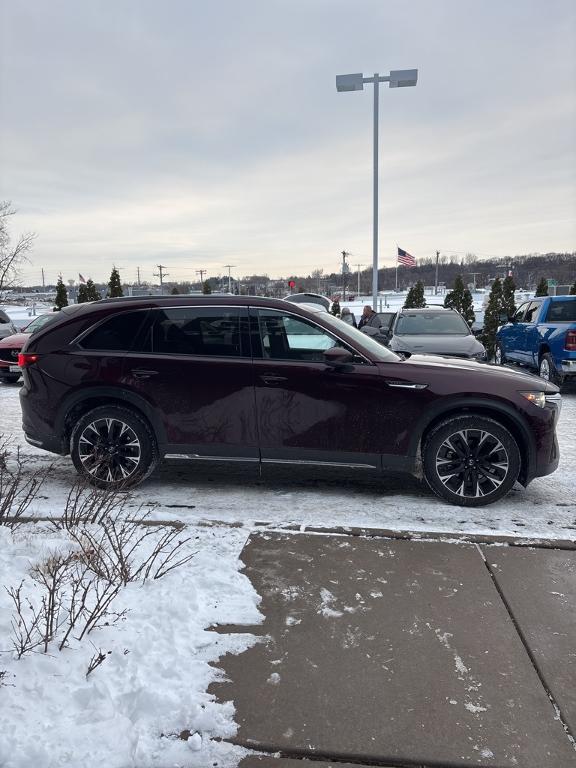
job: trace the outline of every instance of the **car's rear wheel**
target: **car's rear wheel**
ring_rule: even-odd
[[[98,407],[83,415],[73,429],[70,440],[70,451],[73,462],[78,472],[96,487],[113,490],[133,486],[141,482],[153,471],[158,461],[158,450],[154,435],[148,423],[136,413],[122,407],[110,405]]]
[[[541,356],[539,364],[539,376],[545,380],[560,386],[562,382],[562,378],[556,369],[553,358],[549,353],[546,353]]]
[[[505,355],[501,345],[498,342],[495,347],[495,365],[505,365],[506,361]]]
[[[451,503],[463,506],[484,506],[501,498],[512,488],[519,474],[521,463],[520,450],[513,435],[498,422],[488,417],[477,415],[450,418],[436,426],[427,438],[423,448],[423,466],[425,478],[428,484],[437,495]]]

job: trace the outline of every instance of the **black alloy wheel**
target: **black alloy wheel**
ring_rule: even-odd
[[[85,414],[76,425],[72,432],[70,444],[71,456],[77,471],[94,486],[107,489],[123,488],[135,485],[143,480],[152,472],[158,461],[158,455],[155,439],[147,422],[135,413],[125,408],[114,406],[102,406]]]
[[[454,504],[465,506],[484,506],[501,498],[512,488],[519,474],[521,461],[518,445],[510,432],[495,420],[482,416],[466,416],[449,419],[435,428],[426,441],[423,453],[424,472],[427,483],[438,496]]]

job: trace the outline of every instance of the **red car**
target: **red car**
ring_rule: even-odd
[[[15,383],[19,378],[21,373],[18,364],[18,355],[24,344],[33,333],[47,323],[47,321],[54,317],[54,314],[49,313],[35,317],[21,332],[10,335],[0,340],[0,380],[9,383]]]

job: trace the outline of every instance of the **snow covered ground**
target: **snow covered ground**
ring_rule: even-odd
[[[30,576],[30,566],[43,562],[52,553],[71,548],[69,536],[49,523],[23,526],[14,532],[0,526],[0,765],[7,768],[97,767],[236,766],[244,751],[217,740],[235,733],[233,704],[219,705],[206,693],[209,683],[219,675],[217,660],[226,652],[240,652],[258,639],[251,634],[231,635],[208,631],[213,624],[259,624],[258,596],[242,573],[238,557],[248,536],[258,523],[320,527],[353,526],[430,532],[491,534],[558,539],[576,539],[576,483],[574,479],[576,452],[576,392],[565,394],[559,429],[561,464],[556,474],[534,481],[527,490],[518,486],[502,501],[483,509],[473,510],[446,505],[415,480],[338,471],[268,468],[261,477],[256,469],[171,461],[164,464],[147,482],[133,492],[128,511],[147,510],[153,520],[183,521],[184,552],[194,555],[189,562],[160,579],[127,584],[112,607],[116,614],[128,611],[118,622],[94,630],[80,642],[74,639],[61,652],[54,642],[46,654],[36,650],[17,660],[11,645],[13,604],[4,587],[21,588],[34,605],[39,601],[38,585]],[[28,513],[54,518],[61,515],[76,475],[69,458],[52,456],[24,442],[17,385],[0,385],[0,433],[10,437],[27,462],[25,471],[33,476],[50,467],[49,474]],[[106,658],[87,678],[90,661],[99,652]],[[191,733],[188,739],[177,738],[184,731]]]

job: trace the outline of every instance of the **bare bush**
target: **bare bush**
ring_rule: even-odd
[[[50,467],[41,472],[28,475],[24,472],[25,462],[18,447],[14,454],[10,449],[11,443],[10,439],[0,435],[0,525],[6,525],[13,529],[21,523],[21,519],[37,495],[49,471]]]
[[[53,554],[43,562],[34,566],[29,573],[40,588],[41,598],[36,608],[22,593],[23,583],[16,589],[7,589],[16,609],[12,624],[14,648],[19,659],[25,653],[41,647],[46,652],[51,641],[57,641],[59,651],[67,646],[72,638],[79,642],[98,627],[109,626],[124,618],[126,611],[113,612],[111,606],[123,587],[130,582],[161,578],[173,570],[189,562],[196,553],[186,553],[184,548],[191,538],[179,538],[180,530],[172,527],[163,530],[146,525],[147,515],[130,520],[124,515],[130,497],[124,495],[78,486],[70,490],[62,519],[54,522],[58,529],[65,532],[70,544],[65,551]],[[89,667],[88,675],[100,664],[97,653]]]

